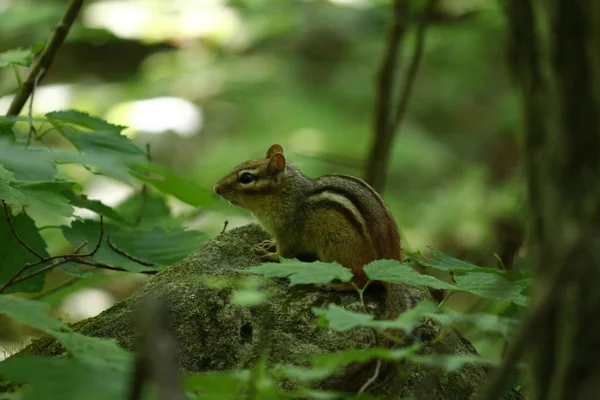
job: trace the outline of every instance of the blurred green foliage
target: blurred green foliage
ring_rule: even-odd
[[[362,175],[372,130],[374,82],[389,20],[389,1],[352,1],[344,2],[283,0],[279,1],[245,1],[173,2],[172,6],[153,7],[153,1],[125,2],[121,6],[106,1],[88,2],[43,84],[68,85],[67,108],[74,108],[107,118],[110,122],[134,127],[126,131],[141,147],[150,142],[154,159],[209,188],[236,163],[262,155],[270,143],[281,142],[293,161],[312,177],[333,171]],[[517,134],[518,104],[506,74],[502,15],[493,0],[441,1],[429,30],[423,60],[406,120],[392,150],[388,191],[384,194],[403,232],[405,247],[413,250],[428,245],[457,246],[457,250],[472,250],[493,240],[492,222],[500,216],[520,217],[522,193],[518,171]],[[32,45],[46,38],[65,4],[58,1],[23,0],[10,2],[3,14],[11,24],[3,26],[0,50]],[[152,111],[132,118],[132,102],[168,96],[188,100],[201,112],[201,125],[188,137],[169,131],[162,134],[149,133],[139,119],[153,120]],[[140,26],[119,19],[130,7],[149,19]],[[16,87],[12,70],[4,69],[0,93],[8,93]],[[406,62],[412,46],[413,32],[409,30],[401,59]],[[203,220],[214,233],[220,229],[223,216]],[[53,109],[47,102],[38,95],[39,108]],[[113,16],[109,18],[100,11],[109,3]],[[227,214],[248,215],[241,210],[225,209]],[[218,22],[202,28],[212,18]]]
[[[213,184],[233,166],[247,159],[261,157],[272,143],[282,143],[290,160],[311,177],[333,172],[362,176],[372,135],[375,79],[386,37],[390,3],[383,0],[215,0],[207,1],[89,0],[41,84],[36,89],[32,125],[37,133],[33,138],[28,117],[21,117],[15,127],[17,143],[0,138],[0,198],[9,204],[15,231],[44,258],[83,246],[82,252],[93,250],[101,230],[95,215],[102,213],[106,219],[103,230],[120,249],[149,264],[144,266],[112,251],[107,238],[98,245],[96,260],[133,272],[153,270],[169,265],[197,249],[228,220],[231,227],[248,222],[248,212],[230,207],[210,192]],[[503,17],[494,0],[440,0],[429,27],[423,59],[406,117],[393,148],[385,198],[399,224],[405,249],[414,251],[431,246],[442,249],[433,259],[415,252],[410,256],[439,274],[460,273],[452,283],[386,263],[370,266],[377,279],[447,289],[454,293],[468,293],[504,303],[491,314],[436,313],[424,305],[417,316],[409,314],[392,323],[411,330],[425,314],[446,324],[464,323],[474,325],[480,338],[490,331],[506,337],[516,322],[506,318],[506,303],[526,304],[527,277],[498,273],[495,252],[502,252],[513,223],[521,218],[524,193],[518,151],[518,101],[511,87],[505,64]],[[76,372],[80,383],[71,387],[75,393],[94,383],[98,374],[112,380],[115,371],[101,362],[129,357],[110,342],[97,341],[37,323],[47,323],[45,305],[58,306],[68,294],[86,287],[112,287],[124,274],[107,275],[65,263],[60,270],[11,286],[7,292],[25,292],[42,300],[20,306],[36,308],[29,318],[23,313],[12,317],[57,337],[75,358],[66,360],[24,359],[0,364],[0,374],[13,379],[29,379],[34,390],[26,393],[49,392],[65,376],[29,375],[30,366]],[[4,114],[41,41],[48,39],[66,4],[58,0],[0,0],[0,114]],[[420,359],[413,351],[383,352],[375,348],[370,354],[343,353],[336,364],[331,356],[309,371],[290,366],[262,375],[265,393],[274,390],[270,380],[291,378],[310,381],[327,375],[340,365],[376,356],[440,365],[450,370],[468,362],[490,362],[482,358]],[[20,244],[4,219],[0,224],[0,238],[5,245],[0,251],[0,286],[24,264],[37,259]],[[322,323],[373,327],[370,315],[338,315],[340,309],[319,310]],[[320,276],[315,277],[314,266],[294,270],[293,283],[326,282],[348,271],[320,266]],[[234,304],[257,305],[269,297],[251,285],[238,292]],[[220,382],[231,382],[230,391],[249,381],[248,371],[220,374]],[[402,48],[400,78],[403,74],[415,38],[410,28]],[[289,276],[284,264],[254,269],[268,276]],[[206,387],[210,374],[189,377],[188,388]],[[103,393],[122,393],[126,384],[122,377]],[[496,355],[500,341],[494,341],[484,355]],[[63,292],[39,292],[67,282]],[[4,304],[1,314],[18,308]],[[410,7],[418,10],[423,1],[413,1]],[[445,252],[470,260],[460,261]]]

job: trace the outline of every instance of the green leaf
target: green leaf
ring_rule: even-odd
[[[246,272],[260,274],[267,277],[290,278],[290,285],[309,284],[324,284],[329,283],[334,280],[339,280],[343,282],[349,282],[353,275],[351,271],[337,263],[326,263],[317,261],[310,263],[301,262],[294,259],[281,259],[280,263],[266,263],[259,266],[249,268],[241,272]]]
[[[497,273],[502,271],[492,268],[484,268],[462,260],[453,257],[436,249],[432,249],[434,254],[433,255],[437,258],[427,257],[419,252],[412,253],[408,254],[409,257],[417,261],[419,264],[448,272],[478,272]]]
[[[190,374],[184,378],[184,384],[186,389],[193,391],[199,391],[204,394],[201,399],[225,399],[229,398],[234,399],[246,388],[250,379],[250,371],[246,370],[235,370],[231,371],[211,371],[200,373]]]
[[[110,368],[125,373],[129,366],[133,361],[133,356],[131,353],[117,345],[116,341],[112,339],[97,338],[83,335],[75,332],[51,332],[52,336],[56,338],[76,359],[88,364],[103,368]]]
[[[500,269],[481,267],[468,262],[453,257],[445,253],[435,249],[432,249],[434,258],[424,256],[421,252],[409,253],[409,257],[413,259],[422,265],[448,272],[474,272],[498,274],[506,277],[513,276],[520,278],[529,275],[519,271],[505,271]]]
[[[117,206],[115,210],[126,220],[129,225],[136,226],[140,228],[148,228],[161,227],[165,228],[170,227],[174,228],[182,225],[182,221],[172,215],[171,210],[166,201],[165,196],[148,192],[144,195],[139,192],[134,193]]]
[[[511,302],[523,306],[527,306],[529,299],[520,293],[530,284],[530,280],[511,281],[495,274],[477,273],[470,273],[463,276],[455,276],[457,290],[489,298]]]
[[[10,358],[0,363],[0,376],[5,379],[25,383],[29,386],[23,393],[23,400],[56,400],[71,399],[104,400],[126,398],[130,373],[124,373],[119,370],[91,365],[72,358],[56,358],[36,356],[23,355]]]
[[[138,179],[154,187],[164,193],[169,194],[188,204],[195,206],[211,206],[214,201],[213,192],[202,187],[193,181],[178,176],[168,168],[157,164],[145,163],[140,163],[132,169],[131,174]]]
[[[373,321],[377,324],[373,327],[378,327],[382,329],[400,329],[409,334],[421,323],[423,318],[428,316],[437,310],[437,305],[430,301],[425,300],[420,302],[415,306],[401,313],[393,320],[389,320]]]
[[[48,316],[50,305],[42,302],[4,295],[0,295],[0,314],[5,314],[18,321],[47,333],[55,330],[70,329],[57,318]]]
[[[20,48],[8,50],[0,53],[0,67],[5,67],[11,64],[15,65],[19,65],[25,67],[30,67],[33,56],[37,50],[36,46],[31,48]]]
[[[528,298],[520,293],[529,284],[530,280],[526,279],[514,281],[509,280],[499,275],[495,274],[476,272],[471,272],[461,276],[455,276],[456,285],[445,282],[431,276],[420,274],[410,267],[409,264],[401,264],[397,261],[391,260],[377,260],[363,267],[370,280],[379,280],[394,283],[400,283],[415,286],[427,286],[436,289],[444,289],[469,293],[480,296],[505,301],[513,302],[519,305],[527,305]]]
[[[233,293],[230,300],[231,304],[243,306],[248,307],[256,306],[264,303],[268,300],[270,296],[266,293],[262,291],[255,289],[241,289],[243,290],[238,290]]]
[[[428,275],[420,274],[413,269],[408,263],[403,263],[393,260],[377,260],[368,264],[363,268],[370,280],[377,280],[414,286],[427,286],[436,289],[447,289],[452,290],[456,288],[453,285]]]
[[[90,270],[89,266],[79,264],[71,262],[63,264],[60,264],[60,268],[69,274],[75,277],[84,278],[94,275],[95,270]]]
[[[328,323],[327,328],[337,331],[343,331],[359,327],[372,327],[375,325],[374,316],[369,314],[359,313],[347,310],[334,304],[329,304],[327,309],[312,308],[312,312],[317,315],[322,316]]]
[[[159,265],[170,265],[180,260],[186,256],[198,250],[207,240],[208,236],[201,232],[191,230],[175,229],[169,231],[159,228],[155,228],[151,230],[141,230],[120,226],[105,222],[104,227],[105,235],[101,247],[94,257],[97,261],[121,267],[133,272],[140,272],[146,270],[155,270],[159,267],[146,267],[119,254],[108,245],[108,237],[116,247],[141,260]],[[63,227],[63,234],[72,245],[76,246],[85,240],[89,241],[86,249],[91,250],[97,243],[100,233],[100,225],[98,221],[85,220],[83,221],[73,221],[70,227]]]
[[[21,245],[16,238],[10,228],[4,216],[4,212],[0,204],[0,286],[5,283],[19,270],[27,263],[38,261],[38,258]],[[49,257],[46,248],[46,243],[39,233],[32,219],[24,212],[12,217],[12,224],[19,237],[34,250],[43,257]],[[40,274],[34,277],[17,284],[6,289],[4,293],[10,293],[21,292],[34,293],[39,291],[43,288],[44,278],[44,274]],[[31,273],[43,267],[43,265],[39,265],[26,270],[25,274]]]
[[[0,137],[0,165],[13,173],[15,180],[32,181],[53,181],[56,175],[57,169],[53,157],[56,155],[46,149],[26,149],[22,146],[17,145],[8,138],[4,137]]]
[[[329,369],[332,372],[351,363],[357,362],[360,363],[373,359],[396,360],[406,359],[418,352],[423,345],[417,343],[412,345],[394,350],[383,348],[355,349],[351,349],[333,353],[322,354],[311,356],[309,359],[313,366],[317,368]]]
[[[17,206],[21,207],[30,206],[37,210],[51,214],[57,214],[68,217],[73,214],[73,208],[62,194],[65,191],[69,191],[78,186],[77,182],[66,182],[62,181],[46,182],[16,181],[6,181],[3,179],[0,183],[0,198],[13,206]],[[0,167],[0,175],[7,176],[7,171]]]
[[[468,364],[475,364],[495,366],[500,364],[501,360],[483,357],[476,355],[456,355],[431,355],[425,356],[415,355],[411,355],[408,359],[413,362],[421,364],[439,367],[449,372],[453,372]]]
[[[230,300],[231,304],[239,305],[249,307],[259,305],[265,303],[273,294],[261,287],[263,283],[262,279],[251,279],[244,279],[242,288],[233,292]]]
[[[104,217],[112,219],[117,222],[125,222],[124,218],[122,217],[110,207],[97,200],[91,200],[87,198],[87,195],[83,194],[77,194],[72,191],[63,191],[62,195],[70,201],[71,205],[75,206],[75,207],[87,209],[103,215]]]
[[[143,156],[144,152],[138,147],[127,137],[120,133],[126,127],[111,124],[106,121],[83,112],[72,110],[65,111],[57,111],[45,114],[46,116],[55,129],[59,132],[77,148],[83,152],[91,151],[103,153],[109,153],[117,155],[136,156]]]
[[[78,164],[83,165],[95,172],[110,176],[125,182],[130,182],[134,181],[129,174],[130,166],[145,160],[143,156],[126,156],[103,152],[89,151],[85,154],[72,150],[61,150],[55,149],[51,151],[44,149],[25,149],[22,145],[18,145],[6,137],[0,137],[0,164],[10,171],[14,173],[16,180],[40,181],[53,181],[57,171],[56,164]]]
[[[329,368],[314,368],[302,367],[294,365],[281,365],[276,367],[272,372],[273,376],[280,379],[284,378],[297,380],[303,382],[319,381],[329,376],[333,371]]]
[[[400,329],[410,335],[413,329],[421,323],[422,318],[437,310],[437,306],[432,302],[426,301],[422,301],[414,307],[403,312],[395,320],[375,320],[371,314],[358,313],[346,310],[334,304],[329,304],[327,309],[312,308],[312,311],[326,320],[328,328],[336,331],[343,331],[359,327],[368,327],[378,329]]]
[[[504,317],[493,314],[483,313],[478,313],[474,314],[464,313],[448,308],[444,308],[443,313],[430,313],[426,315],[438,321],[443,325],[451,325],[463,323],[467,323],[476,326],[481,332],[491,332],[498,333],[507,339],[510,339],[511,332],[519,326],[519,321],[514,319]]]

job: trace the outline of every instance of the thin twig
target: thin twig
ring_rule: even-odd
[[[43,257],[37,253],[19,237],[13,224],[6,203],[2,201],[7,222],[15,238],[29,251],[38,256],[39,260],[35,262],[27,263],[12,276],[5,284],[0,287],[0,294],[8,287],[9,287],[26,279],[18,279],[25,271],[31,268],[50,261],[59,259],[68,260],[73,260],[73,258],[91,256],[96,252],[102,239],[103,233],[103,218],[101,214],[101,236],[96,249],[90,253],[82,255],[76,254],[89,242],[85,241],[77,247],[74,253],[47,257]],[[31,277],[39,274],[41,272],[37,271],[35,272],[26,276]],[[52,266],[49,268],[44,268],[39,271],[45,271],[52,268]]]
[[[29,110],[28,114],[29,120],[29,132],[26,145],[25,147],[28,148],[31,142],[32,135],[37,137],[37,133],[35,128],[33,124],[33,111],[34,97],[40,80],[45,71],[45,68],[42,68],[39,72],[35,79],[31,94],[31,99],[29,105]]]
[[[366,171],[366,181],[377,190],[380,191],[383,184],[380,174],[381,167],[378,164],[379,154],[386,149],[381,148],[385,142],[385,138],[388,134],[390,125],[390,112],[392,101],[392,90],[394,86],[394,80],[399,48],[406,30],[407,20],[407,6],[405,0],[394,0],[393,5],[392,20],[387,38],[386,45],[380,65],[377,77],[376,97],[373,139]]]
[[[381,359],[377,359],[375,371],[372,377],[370,378],[362,385],[357,394],[357,397],[362,393],[378,378],[380,369],[382,364]],[[362,310],[365,314],[369,314],[364,301],[364,293],[371,282],[369,279],[362,289],[352,282],[351,283],[357,291],[359,296],[359,300]],[[374,336],[375,346],[379,348],[380,343],[377,329],[371,328]]]
[[[9,211],[8,206],[4,200],[2,200],[2,204],[4,209],[5,218],[12,233],[19,243],[31,253],[37,257],[41,260],[44,260],[45,258],[23,241],[17,233],[11,219]]]
[[[224,224],[222,230],[220,234],[223,234],[225,232],[229,222],[227,221],[228,220],[224,221]]]
[[[140,210],[135,222],[135,226],[139,226],[145,213],[147,205],[148,189],[148,185],[144,182],[141,189],[141,201]],[[150,143],[146,143],[146,157],[148,162],[152,162],[151,151]]]
[[[396,67],[397,49],[403,38],[407,21],[406,0],[395,0],[392,27],[388,36],[386,49],[382,61],[378,81],[375,128],[367,165],[366,181],[376,190],[382,194],[385,184],[385,177],[388,167],[389,157],[397,129],[401,123],[407,108],[415,78],[422,58],[426,30],[431,12],[438,0],[429,0],[426,6],[421,19],[417,27],[415,47],[405,78],[400,91],[399,102],[392,116],[392,97],[391,92],[394,86],[394,75]]]
[[[49,265],[21,277],[16,278],[8,282],[0,288],[0,294],[7,288],[15,285],[51,270],[58,266],[65,264],[72,261],[69,259],[64,259],[55,262]]]
[[[82,279],[78,277],[75,277],[45,292],[36,295],[31,297],[30,299],[33,300],[37,300],[41,299],[58,292],[72,285]]]
[[[358,395],[362,394],[372,383],[376,381],[376,380],[379,376],[380,370],[382,364],[382,360],[381,359],[377,359],[375,371],[372,377],[367,380],[359,390],[357,394]]]
[[[55,268],[55,267],[66,263],[71,261],[77,254],[88,242],[84,241],[75,249],[74,254],[64,255],[52,257],[42,260],[32,264],[28,263],[23,267],[9,279],[10,280],[0,287],[0,294],[7,288]],[[63,261],[58,261],[50,265],[33,272],[25,276],[21,277],[20,276],[24,271],[32,267],[43,263],[51,260],[57,258],[63,258]]]
[[[108,264],[98,262],[94,260],[77,260],[75,261],[81,264],[92,266],[102,269],[124,272],[129,272],[127,269],[115,266]],[[139,273],[151,275],[155,274],[159,272],[158,270],[147,270],[145,271],[139,271]]]
[[[150,267],[156,266],[156,264],[151,262],[144,261],[130,254],[124,250],[116,246],[112,241],[110,237],[108,237],[108,244],[111,249],[117,253],[129,259],[130,260],[142,265]]]
[[[104,219],[102,214],[100,214],[100,236],[98,241],[95,247],[91,252],[84,254],[80,255],[80,257],[91,257],[95,255],[100,248],[101,246],[104,235]]]
[[[414,84],[417,72],[419,68],[422,57],[424,47],[426,30],[427,30],[430,15],[433,10],[437,0],[429,0],[417,28],[415,46],[413,50],[413,54],[406,74],[400,94],[400,99],[398,104],[389,136],[389,144],[391,145],[396,132],[401,124],[408,105]]]
[[[89,243],[87,242],[89,241],[85,240],[75,249],[74,254],[80,253],[78,252]]]
[[[41,80],[44,74],[42,71],[48,71],[57,52],[64,41],[69,31],[81,8],[84,0],[71,0],[63,16],[54,30],[55,31],[42,51],[39,57],[32,67],[27,79],[19,89],[12,102],[6,115],[9,116],[15,116],[19,115],[26,102],[33,91],[36,79]]]

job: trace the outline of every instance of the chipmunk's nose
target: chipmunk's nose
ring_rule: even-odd
[[[221,189],[219,185],[215,185],[213,188],[213,190],[214,190],[216,194],[221,195]]]

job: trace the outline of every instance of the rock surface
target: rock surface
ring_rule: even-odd
[[[345,332],[336,332],[318,327],[311,308],[334,303],[349,310],[360,312],[357,293],[341,293],[324,291],[312,286],[289,287],[285,279],[269,280],[269,287],[275,294],[265,305],[248,308],[230,304],[231,289],[215,289],[202,283],[202,277],[228,278],[244,276],[238,270],[260,264],[250,248],[268,237],[257,225],[248,225],[222,234],[210,241],[200,250],[150,279],[134,294],[97,316],[74,325],[76,330],[88,335],[116,339],[121,346],[131,350],[135,349],[134,315],[139,301],[148,294],[162,298],[169,310],[173,324],[172,329],[179,346],[179,364],[185,371],[225,370],[250,367],[267,347],[271,364],[294,363],[304,355],[319,354],[352,348],[368,348],[375,345],[373,332],[367,329],[357,329]],[[441,369],[405,362],[384,365],[369,392],[391,398],[411,397],[418,399],[461,400],[474,399],[486,378],[486,370],[482,366],[468,365],[453,373],[448,373]],[[321,388],[356,392],[373,373],[374,362],[368,365],[353,366],[320,384]],[[476,354],[474,347],[454,330],[450,330],[435,346],[426,345],[423,354]],[[402,302],[405,309],[430,296],[426,289],[398,285],[395,295],[396,301]],[[62,348],[50,339],[39,339],[23,351],[38,354],[61,354]],[[430,320],[415,331],[413,339],[427,343],[437,336],[441,328]],[[365,298],[367,310],[380,317],[383,313],[384,301],[380,294],[374,293]]]

